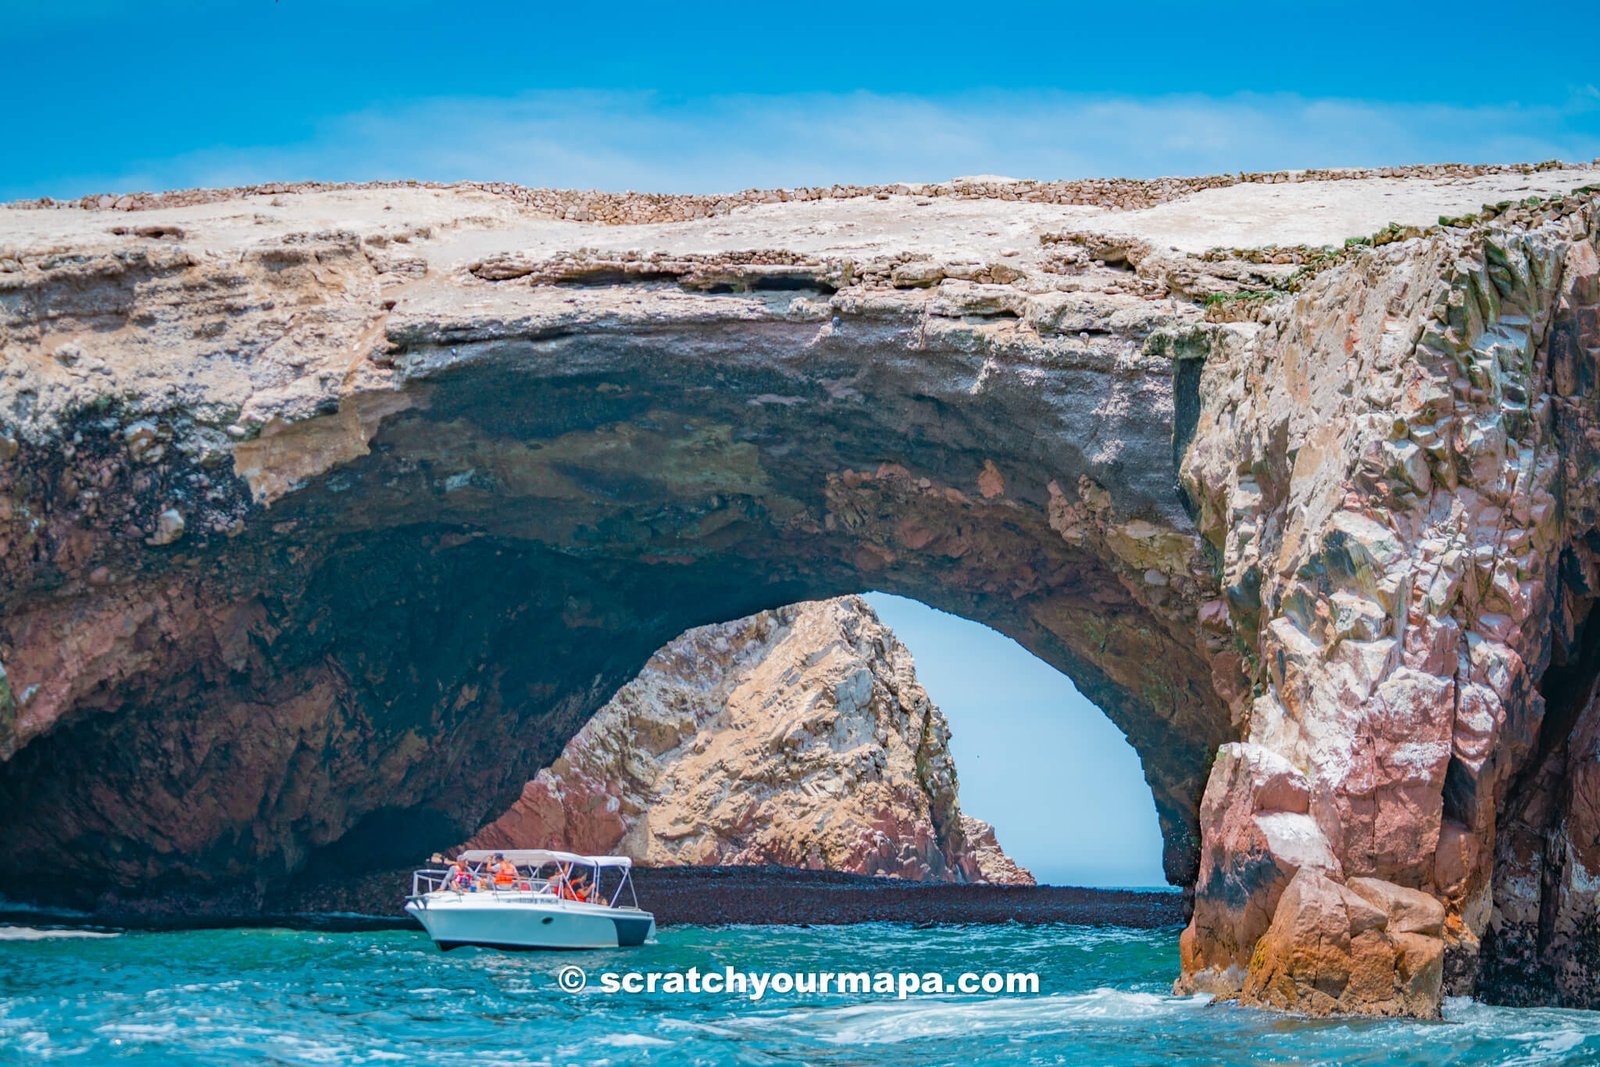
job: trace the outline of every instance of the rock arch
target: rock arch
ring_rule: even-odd
[[[156,894],[224,894],[244,908],[309,860],[374,862],[388,851],[456,840],[494,812],[659,645],[688,627],[808,598],[881,588],[991,625],[1071,675],[1140,752],[1163,826],[1168,877],[1196,889],[1182,982],[1287,1008],[1436,1013],[1444,949],[1469,978],[1484,934],[1556,962],[1590,913],[1561,887],[1589,869],[1562,834],[1585,819],[1580,750],[1539,730],[1547,693],[1560,692],[1562,728],[1583,734],[1591,677],[1546,666],[1586,661],[1596,313],[1594,204],[1583,196],[1385,238],[1382,247],[1322,258],[1291,280],[1248,257],[1188,257],[1132,242],[1061,255],[1054,244],[985,262],[943,252],[512,254],[530,222],[484,192],[340,192],[355,229],[291,231],[270,217],[242,237],[227,201],[179,211],[172,227],[83,238],[78,254],[26,248],[5,277],[6,425],[0,715],[2,892],[90,900]],[[1267,283],[1298,291],[1230,315],[1203,308],[1204,292]],[[1562,874],[1529,902],[1519,870],[1551,871],[1558,849]],[[376,216],[385,201],[442,222],[408,227]],[[1496,813],[1509,803],[1525,833],[1496,838]]]
[[[1140,338],[1117,337],[1118,356],[1083,352],[1054,375],[1031,377],[1036,361],[989,324],[965,325],[914,343],[898,315],[847,327],[826,322],[688,323],[403,340],[391,360],[400,389],[344,402],[383,410],[352,431],[347,410],[267,427],[236,451],[240,530],[131,549],[141,569],[159,569],[162,585],[138,593],[153,648],[150,664],[108,663],[116,678],[95,681],[114,717],[85,715],[97,702],[68,671],[33,698],[72,706],[71,719],[13,757],[19,782],[32,762],[81,761],[67,782],[86,780],[144,706],[191,704],[184,737],[201,719],[281,735],[285,710],[311,692],[317,731],[330,704],[348,727],[385,737],[350,763],[357,775],[398,757],[393,780],[470,831],[526,767],[500,766],[512,738],[530,759],[553,756],[570,732],[659,646],[686,628],[796,601],[876,588],[917,598],[999,628],[1072,675],[1124,728],[1144,755],[1167,835],[1170,876],[1192,881],[1196,846],[1194,810],[1211,752],[1227,737],[1226,716],[1189,637],[1151,607],[1197,596],[1199,560],[1171,466],[1170,359],[1137,354]],[[464,769],[436,760],[435,736],[503,713],[522,724],[510,737],[489,731],[475,745],[488,755],[452,796]],[[305,811],[251,811],[252,834],[276,837],[288,867]],[[117,582],[87,602],[108,624],[127,625],[129,607]],[[287,794],[294,761],[309,741],[277,752]],[[137,793],[138,763],[113,790],[121,806]],[[8,661],[19,680],[38,676],[20,647]],[[361,453],[329,462],[328,438]],[[701,296],[712,312],[744,302]],[[19,814],[42,795],[13,793]],[[1114,423],[1094,411],[1114,405],[1126,413]],[[117,426],[104,444],[113,454],[126,430]],[[266,857],[242,856],[240,873]]]

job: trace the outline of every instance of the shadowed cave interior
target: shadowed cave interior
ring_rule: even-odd
[[[525,342],[489,344],[485,361],[435,375],[406,409],[381,418],[360,455],[292,481],[267,512],[223,538],[200,531],[167,550],[133,545],[110,565],[136,577],[109,596],[72,589],[49,609],[83,622],[93,610],[134,633],[141,655],[72,695],[72,714],[22,748],[0,773],[0,848],[19,859],[0,873],[5,896],[87,907],[148,898],[224,900],[223,909],[258,908],[303,871],[374,869],[457,843],[511,804],[523,785],[658,648],[686,629],[792,603],[876,589],[991,627],[1064,675],[1121,730],[1140,757],[1162,829],[1165,879],[1192,886],[1198,867],[1198,803],[1212,755],[1231,730],[1202,656],[1169,601],[1196,595],[1184,579],[1132,589],[1101,542],[1058,531],[1062,484],[1101,500],[1082,450],[1002,431],[1020,417],[1067,425],[1072,413],[1004,385],[945,399],[949,385],[982,375],[985,355],[936,349],[901,367],[930,379],[886,387],[875,404],[824,403],[812,411],[779,401],[799,387],[742,336],[721,364],[669,359],[651,338],[587,338],[570,363],[540,358],[537,388],[527,382]],[[1181,521],[1170,424],[1160,418],[1121,425],[1121,459],[1095,469],[1139,510]],[[343,411],[263,437],[245,462],[284,465],[350,425]],[[61,456],[15,472],[70,515]],[[86,412],[75,428],[87,452],[118,431],[117,421]],[[880,373],[849,346],[827,356],[842,376]],[[210,470],[210,494],[249,498],[241,475]],[[804,388],[834,391],[823,363]],[[1116,389],[1168,388],[1157,373]],[[179,493],[192,473],[179,468],[163,477]],[[1143,537],[1160,526],[1121,519]],[[1127,541],[1123,555],[1165,543]]]

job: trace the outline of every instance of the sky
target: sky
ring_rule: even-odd
[[[0,151],[0,199],[297,180],[507,180],[529,185],[676,192],[940,179],[979,174],[1052,179],[1451,161],[1586,160],[1600,157],[1600,63],[1581,22],[1526,24],[1502,2],[1415,3],[1303,0],[1292,4],[1132,2],[706,5],[328,0],[0,0],[0,37],[8,99]],[[998,634],[906,601],[874,599],[917,657],[927,689],[951,719],[966,808],[996,823],[1003,845],[1046,880],[1094,884],[1159,884],[1159,838],[1136,758],[1114,727],[1062,677]]]
[[[533,185],[681,191],[945,178],[982,173],[1027,177],[1142,176],[1312,166],[1595,157],[1600,154],[1600,76],[1592,47],[1563,47],[1558,31],[1515,32],[1503,5],[1302,1],[1292,5],[1142,2],[873,5],[741,5],[713,9],[664,4],[424,3],[413,0],[0,0],[0,38],[12,100],[0,145],[0,199],[290,179],[505,179]]]
[[[1069,679],[997,631],[901,597],[871,592],[866,600],[913,654],[919,680],[950,723],[962,811],[994,824],[1001,847],[1043,883],[1097,886],[1164,886],[1161,863],[1162,845],[1154,804],[1135,751],[1100,709],[1080,694]]]

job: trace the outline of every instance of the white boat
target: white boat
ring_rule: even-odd
[[[457,857],[455,868],[416,870],[405,910],[422,924],[441,951],[469,945],[508,949],[587,949],[638,946],[654,934],[654,915],[638,907],[631,879],[631,858],[612,856],[588,856],[543,849],[537,850],[469,850]],[[585,883],[590,887],[586,898],[578,887]]]

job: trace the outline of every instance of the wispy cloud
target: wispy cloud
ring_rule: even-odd
[[[164,160],[143,160],[121,172],[64,180],[56,196],[114,187],[221,185],[285,179],[503,179],[532,185],[685,191],[906,180],[937,180],[977,172],[1052,179],[1104,175],[1148,176],[1321,166],[1381,165],[1414,162],[1588,159],[1600,154],[1600,106],[1586,86],[1562,105],[1467,107],[1273,95],[1131,97],[988,91],[941,98],[856,93],[675,99],[661,94],[567,91],[498,98],[435,99],[337,117],[301,144],[220,146]]]

